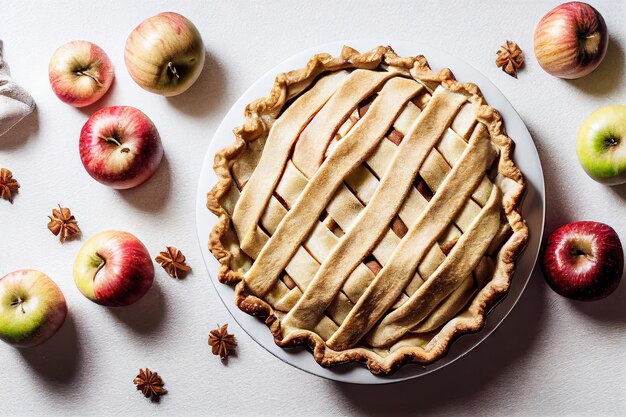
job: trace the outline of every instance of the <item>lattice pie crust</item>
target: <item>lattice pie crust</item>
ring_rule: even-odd
[[[423,56],[399,58],[390,47],[381,46],[363,54],[345,46],[338,58],[327,54],[315,55],[303,69],[278,75],[269,96],[250,103],[245,109],[245,123],[234,130],[236,142],[217,153],[214,164],[219,182],[208,194],[207,207],[220,219],[210,235],[210,249],[220,263],[219,281],[236,286],[236,304],[245,312],[265,318],[279,346],[308,345],[321,366],[360,360],[374,373],[390,373],[406,362],[429,363],[443,356],[455,337],[482,329],[488,309],[508,291],[515,261],[525,244],[529,233],[518,211],[525,187],[523,177],[511,159],[513,142],[506,136],[499,113],[486,104],[476,85],[457,82],[449,70],[432,71]]]

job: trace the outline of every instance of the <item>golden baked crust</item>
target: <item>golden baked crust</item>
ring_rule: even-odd
[[[246,107],[244,124],[234,130],[236,142],[216,153],[214,167],[219,182],[207,195],[207,208],[219,218],[210,236],[209,248],[221,264],[218,279],[223,283],[236,286],[236,305],[245,312],[265,318],[279,346],[308,345],[318,363],[327,366],[353,361],[364,362],[373,374],[389,374],[406,362],[429,363],[443,357],[455,337],[482,329],[488,311],[508,290],[516,259],[527,241],[528,231],[518,211],[525,189],[523,176],[511,159],[513,143],[506,135],[499,112],[488,106],[475,84],[457,82],[449,70],[432,71],[423,56],[400,58],[388,47],[381,46],[362,54],[346,46],[337,58],[324,53],[312,57],[305,68],[278,75],[268,97],[255,100]],[[457,99],[455,114],[469,102],[473,111],[474,123],[464,139],[486,155],[474,164],[493,157],[498,161],[493,185],[485,173],[475,180],[486,182],[483,202],[477,206],[487,227],[481,227],[477,220],[467,227],[467,232],[438,245],[437,250],[463,261],[464,254],[457,242],[491,228],[495,231],[493,218],[499,217],[497,232],[489,232],[488,251],[493,251],[493,266],[484,266],[482,260],[471,265],[474,282],[484,268],[483,285],[451,283],[452,293],[440,283],[456,264],[440,262],[425,283],[433,276],[438,277],[428,284],[421,282],[410,293],[404,290],[402,302],[396,302],[396,309],[383,318],[390,326],[380,326],[380,313],[344,295],[348,290],[341,288],[342,302],[324,303],[320,307],[314,294],[303,294],[287,275],[277,279],[271,270],[282,271],[283,267],[273,262],[272,251],[266,248],[269,232],[247,233],[245,227],[256,226],[260,219],[254,217],[254,196],[240,200],[238,192],[248,192],[245,187],[260,160],[271,128],[292,104],[314,87],[322,91],[318,99],[322,106],[327,98],[323,92],[325,88],[332,94],[348,75],[364,78],[358,82],[397,84],[397,92],[390,85],[388,94],[396,99],[404,94],[411,99],[418,96],[444,106]],[[326,316],[317,324],[318,317],[308,315],[306,295],[314,310],[329,308],[336,317],[350,322],[351,326],[343,326],[340,332]],[[322,163],[305,152],[293,179],[307,184],[306,164],[313,164],[313,171]],[[298,231],[284,224],[289,216],[283,213],[274,223],[282,230]],[[383,286],[388,284],[375,278],[393,268],[389,263],[370,282]],[[341,311],[343,305],[363,307],[358,314]],[[320,269],[332,275],[341,274],[332,267],[323,262]],[[337,244],[332,255],[352,250]],[[414,91],[407,92],[407,79],[416,80]],[[256,265],[241,247],[253,253],[261,266]],[[487,135],[496,152],[479,139]],[[311,186],[312,178],[307,189],[312,196],[321,186]],[[414,296],[420,289],[428,292],[426,297]],[[428,243],[416,237],[416,241],[429,250]],[[315,278],[311,281],[322,288],[326,284]],[[258,174],[253,181],[260,183],[267,180]],[[427,306],[423,300],[430,297],[441,302],[433,301]],[[327,227],[332,228],[335,223],[328,215]],[[335,279],[342,285],[346,279],[339,275]],[[286,206],[286,202],[278,195],[275,200]],[[246,273],[256,278],[247,281],[243,278]],[[275,290],[276,281],[280,283],[283,292]],[[281,247],[291,249],[293,245],[286,242]],[[366,275],[368,271],[360,262],[359,266]],[[376,318],[369,324],[364,316]],[[447,318],[448,310],[454,314],[454,318]],[[380,181],[392,180],[381,175]],[[444,212],[447,204],[439,204]],[[450,213],[452,220],[459,213]]]

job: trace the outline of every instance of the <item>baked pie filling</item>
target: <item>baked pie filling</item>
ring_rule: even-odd
[[[244,124],[235,130],[235,143],[217,153],[214,166],[219,182],[209,193],[207,207],[220,218],[210,236],[210,249],[220,262],[219,281],[236,286],[236,304],[245,312],[264,317],[279,346],[307,345],[321,365],[332,365],[352,361],[365,362],[373,373],[390,373],[406,362],[429,363],[443,356],[455,337],[482,329],[488,309],[507,292],[516,259],[523,248],[529,233],[518,211],[525,188],[523,177],[511,160],[512,140],[506,136],[499,113],[486,104],[476,85],[457,82],[449,70],[432,71],[423,56],[399,58],[390,47],[378,47],[362,55],[347,46],[337,58],[324,53],[313,57],[306,68],[278,75],[270,95],[247,105]]]

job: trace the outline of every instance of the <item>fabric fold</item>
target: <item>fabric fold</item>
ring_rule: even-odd
[[[8,66],[3,58],[3,44],[0,39],[0,137],[7,132],[35,109],[35,103],[31,95],[22,87],[12,80]]]

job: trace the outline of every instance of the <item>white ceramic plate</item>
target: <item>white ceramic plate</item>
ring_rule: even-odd
[[[332,43],[309,49],[297,54],[286,60],[265,74],[246,91],[232,107],[217,130],[207,152],[199,180],[196,209],[197,231],[205,263],[214,286],[225,305],[239,325],[258,343],[279,359],[297,368],[322,377],[338,381],[365,384],[391,383],[424,375],[442,367],[460,358],[479,344],[500,324],[512,309],[521,295],[528,281],[536,261],[544,226],[545,192],[542,168],[534,143],[521,118],[500,91],[483,75],[464,61],[429,46],[407,41],[395,41],[358,40]],[[391,45],[399,56],[425,55],[432,69],[449,67],[459,81],[470,81],[478,85],[490,105],[499,110],[504,119],[507,132],[516,142],[514,160],[525,176],[528,188],[523,205],[523,213],[530,230],[530,238],[527,247],[518,262],[509,293],[489,314],[484,329],[477,333],[463,336],[458,339],[444,358],[428,366],[408,365],[403,367],[393,375],[388,377],[374,376],[362,364],[350,364],[327,368],[322,367],[315,362],[311,353],[302,348],[282,349],[275,344],[269,330],[262,321],[239,310],[234,304],[234,292],[232,288],[219,282],[216,278],[219,264],[208,250],[208,236],[217,219],[206,208],[206,194],[217,182],[212,166],[215,152],[233,142],[232,129],[242,123],[245,104],[268,94],[278,73],[304,67],[310,57],[316,53],[325,52],[337,55],[345,43],[362,52],[382,44]]]

